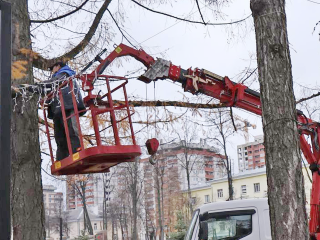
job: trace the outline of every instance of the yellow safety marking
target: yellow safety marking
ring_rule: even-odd
[[[73,161],[75,161],[79,159],[80,157],[80,155],[78,151],[77,153],[73,154]]]
[[[55,164],[55,169],[57,169],[61,168],[61,162],[60,161],[56,161]]]
[[[123,50],[119,47],[118,46],[115,50],[118,54]]]

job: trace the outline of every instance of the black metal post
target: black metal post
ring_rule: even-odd
[[[62,230],[63,220],[60,216],[60,240],[64,239],[63,238],[63,231]]]
[[[11,170],[10,147],[11,102],[11,4],[6,2],[0,1],[0,235],[2,240],[10,240],[11,234],[11,225],[10,202],[10,184]]]

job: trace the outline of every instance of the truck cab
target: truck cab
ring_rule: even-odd
[[[271,235],[268,200],[267,198],[262,198],[260,199],[253,199],[239,200],[220,202],[210,203],[203,205],[194,211],[190,225],[186,235],[185,240],[239,240],[237,239],[246,240],[271,240]]]

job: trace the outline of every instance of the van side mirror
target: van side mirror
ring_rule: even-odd
[[[205,220],[204,222],[200,222],[199,236],[199,240],[208,240],[208,224]]]

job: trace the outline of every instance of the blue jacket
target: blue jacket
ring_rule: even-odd
[[[51,80],[60,74],[65,73],[69,76],[75,75],[76,72],[71,69],[70,68],[70,67],[66,65],[66,66],[63,67],[59,69],[59,71],[54,74],[53,75]]]
[[[75,75],[75,71],[73,71],[69,66],[65,66],[58,70],[59,71],[54,74],[50,80],[44,81],[45,82],[47,87],[51,87],[54,82],[57,81],[61,80],[70,76]],[[59,96],[56,94],[53,101],[52,100],[48,109],[48,118],[52,119],[56,117],[60,117],[62,116],[61,107],[59,100]],[[66,86],[61,88],[61,90],[63,98],[65,110],[72,110],[74,109],[73,105],[72,96],[70,92],[71,91],[69,86]],[[76,81],[73,81],[74,86],[74,90],[75,96],[78,101],[77,102],[78,111],[86,109],[80,92],[80,89]],[[84,115],[85,113],[84,111],[80,116]]]

